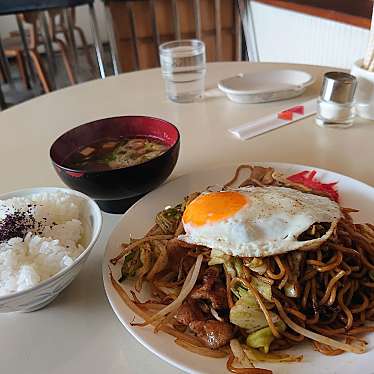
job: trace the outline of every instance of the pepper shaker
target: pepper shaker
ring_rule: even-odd
[[[341,72],[329,72],[324,75],[320,96],[317,102],[317,109],[316,124],[322,127],[341,127],[345,128],[351,126],[355,117],[355,112],[354,97],[357,85],[357,81],[355,77],[347,73]]]

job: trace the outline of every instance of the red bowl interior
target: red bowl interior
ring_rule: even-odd
[[[156,118],[144,116],[122,116],[97,120],[74,128],[62,135],[53,143],[50,152],[51,159],[57,164],[64,167],[64,162],[70,154],[83,146],[87,145],[105,138],[111,137],[115,138],[120,137],[151,137],[159,139],[171,147],[177,143],[179,139],[179,133],[176,127],[170,123],[164,120]]]

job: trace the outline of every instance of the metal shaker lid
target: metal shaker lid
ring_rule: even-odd
[[[320,96],[323,100],[328,101],[332,101],[338,103],[348,103],[353,101],[354,96],[357,84],[356,77],[344,72],[329,72],[324,75]]]

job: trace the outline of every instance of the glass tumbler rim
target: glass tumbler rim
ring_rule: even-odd
[[[175,40],[169,41],[162,43],[159,47],[159,51],[160,55],[169,56],[175,53],[175,49],[173,52],[173,47],[184,46],[190,46],[195,50],[191,51],[192,55],[197,54],[204,52],[205,52],[205,44],[202,40],[196,39],[178,39],[180,40]]]

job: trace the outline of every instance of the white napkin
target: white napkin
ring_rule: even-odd
[[[317,107],[317,99],[315,98],[296,105],[290,108],[287,108],[280,111],[257,119],[244,124],[237,127],[231,128],[228,131],[237,137],[242,140],[246,140],[269,131],[286,125],[315,114]]]

